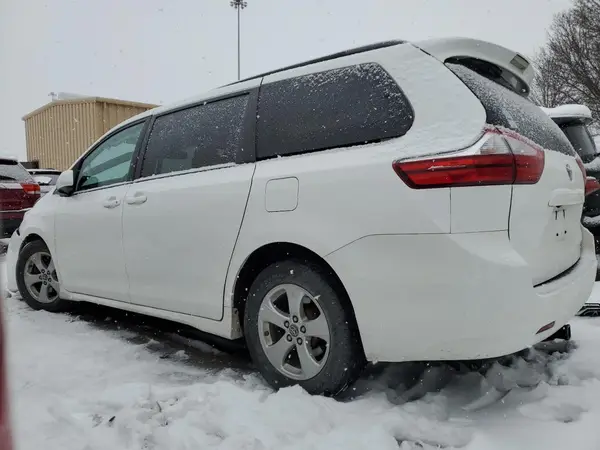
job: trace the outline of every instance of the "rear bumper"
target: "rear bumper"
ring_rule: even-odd
[[[600,302],[596,301],[588,301],[580,309],[577,314],[579,316],[592,317],[596,317],[600,316]]]
[[[11,214],[10,218],[0,216],[0,237],[2,239],[11,237],[14,232],[18,229],[23,220],[24,212],[19,214],[15,213]]]
[[[582,228],[583,237],[581,257],[575,266],[561,277],[534,288],[527,264],[511,246],[506,231],[479,233],[424,235],[384,235],[365,237],[325,257],[337,273],[348,292],[354,308],[367,358],[372,361],[459,360],[491,358],[512,354],[537,343],[552,335],[571,319],[590,296],[595,278],[597,265],[592,234]],[[543,333],[536,332],[551,321],[555,325]]]

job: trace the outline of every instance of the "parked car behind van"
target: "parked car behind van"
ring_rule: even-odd
[[[40,186],[36,183],[34,179],[27,171],[17,160],[10,158],[4,158],[0,157],[0,238],[8,238],[18,228],[26,212],[31,209],[40,197]]]
[[[28,169],[28,171],[33,177],[40,187],[40,195],[42,196],[53,190],[61,171],[53,169]]]
[[[533,70],[528,60],[511,50],[482,41],[458,38],[411,43],[397,40],[354,49],[241,80],[186,101],[145,112],[110,130],[58,179],[55,193],[42,198],[11,239],[8,255],[9,289],[20,292],[31,308],[60,311],[71,301],[88,301],[177,321],[229,339],[244,338],[254,362],[266,380],[275,387],[299,384],[309,392],[336,395],[356,380],[366,361],[462,360],[500,357],[517,352],[549,337],[571,319],[590,295],[597,267],[592,236],[581,224],[585,177],[573,147],[557,125],[527,98]]]

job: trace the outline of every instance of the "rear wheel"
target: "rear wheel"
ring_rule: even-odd
[[[364,357],[353,315],[347,303],[328,274],[318,266],[290,260],[271,265],[262,271],[251,286],[245,310],[244,331],[250,354],[261,373],[268,383],[277,388],[298,384],[310,393],[315,394],[335,395],[341,392],[357,378],[364,365]]]
[[[24,246],[19,255],[16,267],[16,272],[17,284],[21,295],[27,304],[32,308],[37,310],[41,309],[53,312],[57,312],[65,309],[66,305],[65,301],[60,299],[59,295],[60,291],[59,282],[53,260],[49,250],[43,241],[37,240]]]

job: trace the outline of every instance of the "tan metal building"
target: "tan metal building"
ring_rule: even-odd
[[[126,119],[152,108],[157,105],[96,97],[84,97],[75,99],[61,100],[55,100],[37,109],[22,118],[25,123],[27,155],[28,161],[41,168],[52,168],[65,171],[94,142],[106,132]]]

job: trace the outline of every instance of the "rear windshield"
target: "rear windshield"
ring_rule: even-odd
[[[597,151],[596,146],[585,124],[579,123],[563,124],[560,127],[567,137],[576,151],[585,163],[589,162],[597,156]]]
[[[20,183],[25,182],[34,182],[33,178],[25,168],[19,163],[15,161],[10,160],[6,160],[0,159],[0,182],[16,182]]]
[[[479,99],[486,110],[488,123],[513,130],[536,143],[545,149],[559,152],[576,157],[576,153],[566,136],[547,114],[539,107],[523,97],[461,65],[447,63],[447,67],[454,72]]]

